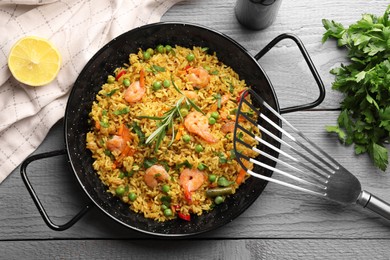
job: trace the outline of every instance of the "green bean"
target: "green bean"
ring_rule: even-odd
[[[225,196],[233,193],[233,189],[230,185],[229,187],[223,187],[208,189],[206,192],[206,196],[212,198],[219,196]]]

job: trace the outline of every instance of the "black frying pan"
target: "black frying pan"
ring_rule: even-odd
[[[281,35],[268,44],[263,50],[253,57],[239,44],[227,36],[214,30],[197,25],[190,24],[165,22],[148,25],[131,30],[116,38],[99,50],[86,65],[78,77],[70,94],[65,114],[65,135],[66,149],[32,156],[28,158],[22,163],[21,172],[24,181],[43,218],[50,228],[57,230],[63,230],[68,228],[72,225],[93,206],[97,207],[114,220],[129,228],[149,234],[161,236],[185,236],[198,234],[215,229],[228,223],[245,211],[259,196],[265,188],[267,182],[251,177],[240,187],[238,191],[215,209],[200,216],[193,216],[190,222],[179,219],[161,223],[145,218],[140,214],[130,211],[127,205],[106,191],[106,187],[102,183],[93,169],[91,153],[85,146],[86,134],[89,130],[88,115],[93,101],[102,84],[106,82],[107,76],[128,61],[129,53],[137,52],[139,48],[145,49],[162,44],[179,45],[190,48],[194,46],[209,47],[209,53],[215,52],[221,61],[234,69],[247,84],[257,91],[264,100],[279,112],[284,113],[306,109],[314,107],[321,103],[325,95],[323,84],[303,45],[299,39],[292,35],[286,34]],[[28,164],[35,160],[66,153],[75,175],[82,188],[93,203],[87,206],[69,222],[63,225],[56,225],[50,220],[32,187],[27,177],[26,170]],[[271,83],[263,70],[257,61],[277,43],[281,40],[287,38],[292,39],[299,47],[319,87],[320,94],[317,100],[311,103],[280,110],[277,98]],[[262,169],[255,169],[256,172],[271,176],[272,172]],[[266,115],[278,123],[281,124],[273,115]],[[268,141],[278,147],[278,143],[272,139]],[[261,160],[273,166],[275,162]],[[274,151],[268,151],[275,156],[279,156]]]

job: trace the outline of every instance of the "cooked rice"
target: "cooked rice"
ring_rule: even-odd
[[[239,185],[236,181],[240,167],[234,158],[233,147],[233,133],[224,133],[220,130],[226,123],[234,121],[237,107],[237,98],[247,86],[232,69],[220,62],[215,54],[208,54],[206,49],[198,47],[191,49],[176,46],[169,52],[159,53],[155,50],[149,59],[145,60],[143,55],[145,49],[129,55],[129,63],[113,72],[114,77],[125,69],[126,73],[113,82],[104,84],[98,94],[90,112],[91,130],[87,135],[87,147],[92,153],[94,160],[93,166],[103,183],[108,186],[108,191],[117,197],[117,187],[121,187],[125,189],[119,196],[122,201],[129,204],[130,209],[156,221],[164,221],[177,218],[179,211],[182,215],[195,214],[200,215],[204,212],[211,210],[215,205],[214,198],[206,197],[206,190],[217,186],[217,181],[211,183],[208,178],[210,174],[227,178],[234,193]],[[219,116],[215,124],[209,126],[209,132],[219,140],[215,143],[208,143],[202,138],[187,131],[180,116],[174,119],[174,141],[170,146],[173,130],[168,130],[157,151],[155,151],[156,142],[146,145],[142,143],[142,134],[133,127],[137,125],[146,138],[156,130],[160,121],[148,118],[140,118],[140,116],[153,116],[160,117],[174,105],[183,96],[175,89],[174,85],[182,91],[194,91],[199,97],[193,100],[209,119],[212,109],[217,108]],[[196,168],[202,163],[205,167],[203,171],[205,176],[203,185],[196,190],[191,192],[192,197],[191,201],[186,198],[182,187],[179,182],[180,174],[186,167]],[[145,184],[144,177],[146,169],[145,160],[154,159],[156,164],[162,165],[166,168],[170,178],[164,181],[159,181],[157,187],[151,188]],[[124,123],[130,130],[130,140],[126,145],[130,146],[131,155],[120,158],[121,151],[110,151],[107,146],[107,141],[117,135],[119,128]],[[124,93],[127,87],[124,82],[128,80],[132,83],[140,80],[140,70],[145,71],[145,84],[146,92],[140,101],[133,103],[128,103],[124,98]],[[189,68],[205,68],[210,76],[209,84],[203,88],[197,87],[187,79]],[[153,90],[153,83],[157,81],[162,82],[167,79],[171,85],[157,90]],[[218,100],[217,95],[230,97],[227,102],[218,107]],[[205,149],[201,152],[195,152],[196,144],[201,144]],[[172,215],[167,217],[163,210],[167,208],[172,208]],[[184,135],[189,135],[192,140],[188,143],[182,140]],[[136,199],[132,202],[129,197],[130,192],[136,194]],[[191,53],[195,56],[193,61],[188,61],[186,57]],[[162,191],[162,185],[169,185],[169,192]],[[252,153],[247,148],[239,147],[243,153]],[[227,161],[220,160],[222,153]],[[247,138],[244,133],[241,138]],[[190,112],[196,110],[192,107]],[[250,139],[245,141],[254,142]]]

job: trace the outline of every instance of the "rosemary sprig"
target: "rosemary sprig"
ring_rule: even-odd
[[[205,113],[190,99],[185,96],[182,91],[178,88],[174,82],[173,77],[171,77],[172,83],[176,91],[183,96],[175,103],[171,109],[164,113],[162,117],[150,116],[140,116],[137,118],[145,118],[160,121],[159,126],[150,136],[146,139],[145,144],[150,144],[156,140],[155,151],[157,151],[168,130],[172,128],[172,135],[171,140],[168,146],[172,145],[175,138],[176,134],[174,127],[174,120],[179,117],[183,121],[183,116],[180,110],[184,101],[189,108],[189,109],[193,108],[203,114]]]

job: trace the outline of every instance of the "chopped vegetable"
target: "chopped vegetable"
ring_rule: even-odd
[[[149,136],[145,142],[146,145],[156,140],[155,151],[157,151],[162,141],[166,134],[168,129],[172,130],[171,142],[167,145],[169,146],[174,142],[176,134],[174,126],[173,128],[174,120],[178,117],[182,119],[184,118],[180,111],[183,103],[189,106],[202,113],[202,111],[191,99],[187,98],[175,84],[172,79],[172,83],[174,87],[182,96],[171,109],[164,113],[162,117],[144,116],[139,116],[139,118],[147,118],[161,121],[159,127]]]
[[[229,187],[221,187],[209,189],[206,191],[206,195],[211,198],[213,198],[219,196],[225,196],[233,193],[233,189],[230,185]]]
[[[214,202],[217,206],[218,205],[224,202],[225,198],[222,196],[217,196],[216,198],[215,196]]]
[[[163,86],[166,88],[170,86],[171,84],[172,83],[168,80],[166,78],[163,82]]]
[[[195,55],[193,53],[189,53],[186,57],[187,61],[191,62],[192,61],[195,59]]]
[[[337,39],[338,46],[344,46],[348,49],[349,65],[342,65],[329,71],[336,76],[332,88],[345,94],[344,99],[341,104],[341,109],[336,126],[326,126],[327,131],[338,134],[339,139],[346,145],[354,144],[355,154],[368,153],[378,168],[385,171],[388,164],[388,151],[383,144],[389,141],[390,131],[390,92],[389,88],[390,82],[390,62],[389,58],[390,52],[389,38],[390,34],[390,24],[389,19],[390,5],[382,16],[377,17],[371,14],[364,14],[360,20],[346,28],[342,24],[325,19],[321,20],[326,30],[323,36],[322,43],[331,38]]]
[[[117,196],[123,196],[125,192],[125,187],[121,186],[120,186],[116,188],[115,192]]]
[[[115,77],[111,75],[108,75],[107,79],[107,83],[111,84],[115,82]]]
[[[198,144],[195,146],[195,151],[198,152],[198,153],[203,151],[204,149],[202,145]]]
[[[191,139],[190,135],[186,134],[184,136],[183,134],[182,140],[187,143],[189,143]]]
[[[166,184],[165,183],[162,187],[162,191],[166,193],[168,193],[170,189],[170,186]]]
[[[169,208],[168,208],[164,210],[164,215],[168,217],[173,215],[173,213],[171,209]]]
[[[217,184],[221,187],[226,187],[231,185],[233,183],[229,181],[224,177],[222,176],[218,178]]]
[[[123,79],[123,84],[125,87],[129,87],[130,85],[130,80],[128,78],[124,78],[126,79]]]
[[[178,217],[186,221],[190,221],[191,220],[191,216],[188,214],[184,214],[180,212],[178,212]]]
[[[115,78],[116,82],[117,81],[127,72],[124,70],[120,70],[122,71],[118,72]]]
[[[208,177],[209,181],[211,182],[215,182],[217,178],[218,177],[214,174],[210,174]]]
[[[129,200],[131,201],[135,201],[137,197],[136,193],[132,192],[131,191],[128,195]]]

